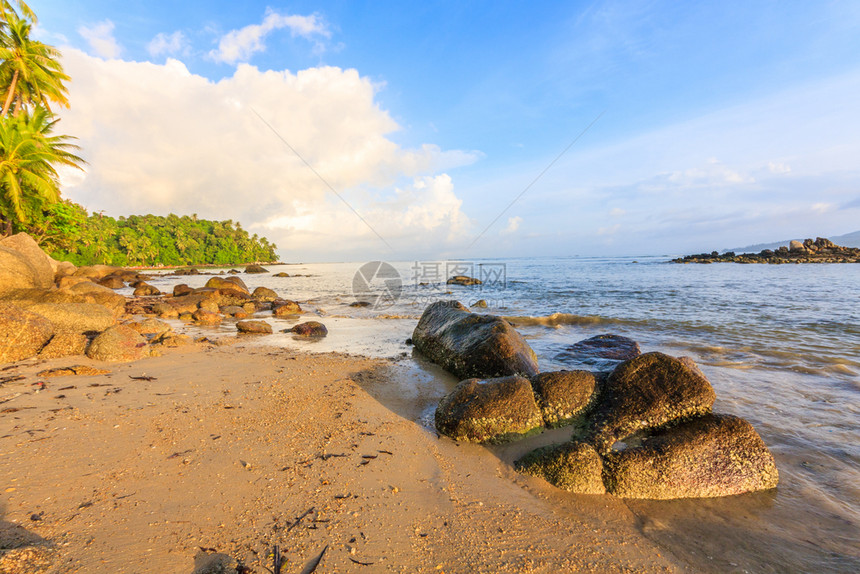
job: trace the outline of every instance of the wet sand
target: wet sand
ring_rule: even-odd
[[[261,573],[272,567],[271,548],[277,544],[287,560],[282,572],[308,572],[322,553],[316,572],[661,572],[702,571],[688,557],[674,554],[646,534],[656,527],[622,501],[606,496],[569,496],[538,480],[516,475],[510,465],[518,447],[495,449],[452,443],[415,422],[421,401],[403,391],[404,370],[392,361],[335,354],[311,354],[241,342],[233,345],[197,345],[133,363],[108,365],[83,358],[23,362],[0,373],[0,379],[23,377],[0,384],[0,548],[0,572],[56,573],[233,572],[238,560],[250,572]],[[44,368],[83,364],[111,370],[107,375],[46,378],[37,376]]]

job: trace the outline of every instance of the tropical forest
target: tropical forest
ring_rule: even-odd
[[[264,238],[248,234],[238,222],[199,219],[196,214],[181,216],[136,215],[114,218],[98,213],[89,214],[82,206],[61,196],[59,169],[85,170],[86,162],[74,136],[57,134],[59,119],[53,110],[69,106],[67,83],[71,80],[62,68],[60,51],[31,37],[37,17],[23,0],[0,0],[0,92],[3,101],[0,116],[0,237],[22,232],[30,234],[44,250],[56,259],[69,261],[77,265],[106,264],[125,266],[227,265],[251,262],[271,262],[277,260],[276,247]]]

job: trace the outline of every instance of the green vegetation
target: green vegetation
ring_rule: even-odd
[[[237,222],[200,220],[195,216],[133,216],[116,219],[98,214],[90,215],[79,205],[61,198],[57,168],[64,166],[81,169],[85,161],[76,155],[78,147],[71,143],[72,137],[52,134],[58,120],[51,111],[50,104],[68,107],[68,91],[65,84],[70,78],[64,72],[56,48],[29,38],[36,16],[23,0],[0,0],[0,161],[0,236],[26,231],[53,257],[80,265],[102,263],[116,265],[228,265],[251,262],[272,262],[277,260],[276,247],[264,238],[249,235]]]
[[[150,215],[114,218],[98,214],[88,215],[82,207],[69,201],[61,201],[45,209],[45,217],[31,229],[31,233],[47,252],[57,259],[70,261],[77,265],[101,263],[122,266],[181,266],[206,264],[229,265],[253,262],[272,262],[277,261],[276,246],[256,235],[250,236],[239,223],[198,219],[196,215],[180,217],[171,213],[166,217]]]

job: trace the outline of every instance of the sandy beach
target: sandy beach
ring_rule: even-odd
[[[686,570],[683,563],[641,535],[643,525],[623,502],[606,496],[565,496],[543,482],[514,474],[507,455],[441,438],[406,417],[409,401],[398,397],[391,379],[399,374],[390,361],[335,354],[306,354],[238,342],[234,344],[200,344],[141,361],[108,365],[83,358],[23,361],[0,373],[6,381],[0,388],[0,486],[4,491],[0,529],[3,546],[0,573],[38,573],[237,572],[263,572],[272,567],[271,549],[277,544],[286,559],[283,572],[310,572],[322,553],[316,572],[670,572]],[[111,371],[102,375],[49,377],[36,375],[48,368],[83,364]]]

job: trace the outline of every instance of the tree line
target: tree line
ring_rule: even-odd
[[[194,216],[132,216],[115,219],[98,214],[89,215],[83,207],[61,197],[58,168],[64,166],[82,170],[86,162],[80,157],[72,136],[54,134],[58,121],[50,106],[69,107],[67,76],[59,60],[61,54],[53,47],[31,38],[32,27],[38,18],[23,0],[0,0],[0,130],[0,236],[24,231],[32,235],[46,251],[56,258],[80,265],[103,263],[117,265],[156,265],[233,264],[276,260],[275,245],[243,230],[238,222],[201,220]]]

